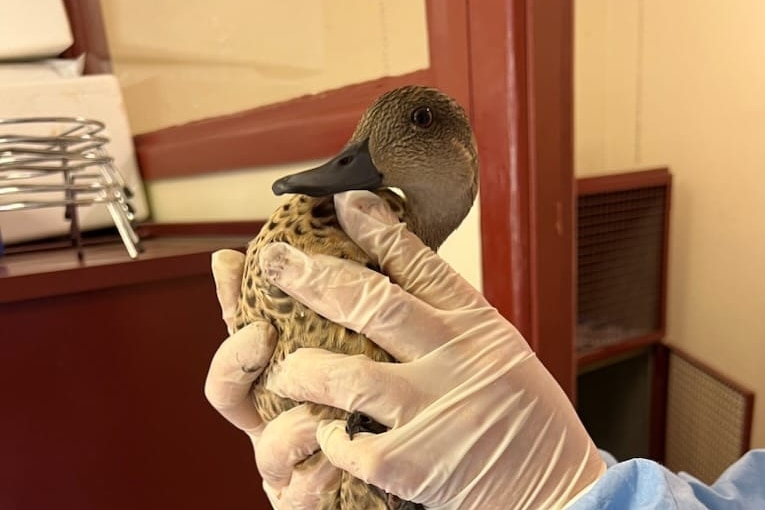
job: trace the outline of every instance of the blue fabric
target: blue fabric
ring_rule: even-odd
[[[672,509],[692,510],[699,509],[720,510],[765,509],[765,450],[752,450],[727,469],[711,487],[685,473],[675,474],[656,462],[644,459],[634,459],[612,465],[590,491],[568,508],[572,510],[615,509],[625,510]]]

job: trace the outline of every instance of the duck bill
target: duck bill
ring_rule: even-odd
[[[360,143],[350,145],[330,161],[318,167],[284,177],[274,182],[272,189],[275,194],[297,193],[317,197],[326,196],[345,191],[354,190],[373,190],[382,186],[382,176],[372,161],[368,146],[368,139]]]

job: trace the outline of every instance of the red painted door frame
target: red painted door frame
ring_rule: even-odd
[[[575,325],[574,192],[572,124],[572,104],[573,18],[571,0],[483,0],[468,2],[471,93],[471,109],[481,157],[481,211],[484,287],[487,298],[519,328],[549,370],[572,399],[575,391],[574,331]]]

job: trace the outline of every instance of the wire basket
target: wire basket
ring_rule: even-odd
[[[134,211],[129,201],[132,197],[132,193],[104,147],[110,141],[103,133],[105,125],[99,121],[75,117],[0,118],[0,212],[53,207],[63,207],[65,218],[69,221],[72,244],[77,248],[78,258],[83,259],[82,237],[78,217],[78,208],[101,204],[106,206],[130,257],[135,259],[142,250],[140,240],[132,226]]]

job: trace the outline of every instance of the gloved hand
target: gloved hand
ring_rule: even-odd
[[[402,363],[376,363],[362,356],[347,356],[316,349],[301,349],[285,358],[270,379],[270,390],[298,401],[311,401],[366,414],[391,429],[379,435],[360,434],[349,440],[344,421],[322,422],[316,431],[319,445],[331,462],[362,480],[431,509],[558,509],[597,480],[606,467],[563,391],[544,368],[515,327],[490,306],[480,294],[404,227],[378,197],[366,192],[349,192],[334,198],[342,227],[380,266],[389,279],[362,266],[327,256],[309,256],[284,244],[273,244],[261,253],[261,265],[270,281],[326,318],[367,335]]]
[[[294,465],[319,449],[316,438],[317,418],[310,414],[305,406],[297,406],[265,425],[250,397],[251,386],[269,360],[277,338],[277,333],[270,323],[264,321],[251,324],[232,335],[221,344],[212,361],[205,385],[205,394],[210,403],[230,422],[248,435],[255,451],[258,468],[263,480],[263,487],[273,507],[278,510],[316,508],[324,492],[336,492],[341,473],[324,458],[313,464],[296,469]],[[233,250],[221,250],[212,255],[212,269],[224,321],[231,335],[242,282],[244,254]]]

